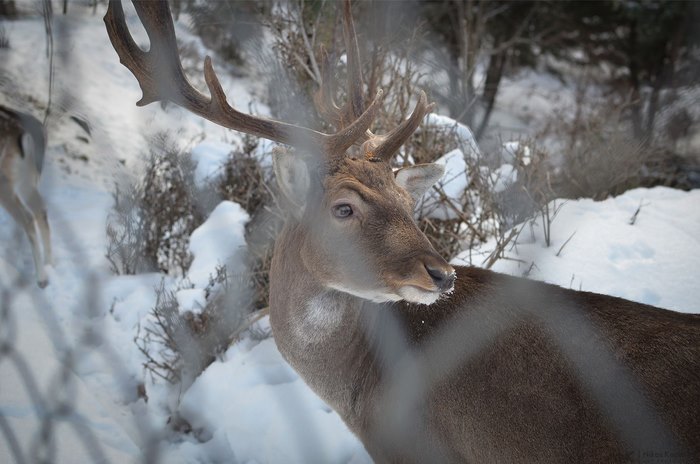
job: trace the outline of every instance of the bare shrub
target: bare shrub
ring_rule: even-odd
[[[411,159],[415,164],[428,163],[433,162],[453,149],[458,148],[459,144],[453,130],[445,127],[423,126],[413,134],[403,148],[404,155],[403,159],[404,163],[410,164]]]
[[[257,139],[249,135],[245,135],[243,139],[243,145],[241,149],[232,153],[222,168],[223,173],[216,188],[221,198],[237,203],[243,207],[249,215],[253,216],[265,205],[271,203],[271,193],[267,184],[270,182],[271,170],[264,169],[254,154],[254,152],[258,145]]]
[[[130,184],[121,189],[118,184],[113,195],[114,201],[113,208],[108,218],[106,231],[108,242],[106,256],[109,262],[113,273],[131,275],[143,272],[150,272],[156,269],[153,260],[143,254],[143,247],[147,228],[145,224],[146,218],[140,214],[140,204],[142,200],[142,190],[137,184]]]
[[[329,60],[330,75],[339,85],[332,86],[336,102],[342,103],[346,101],[346,63],[339,58],[345,53],[343,36],[341,2],[285,2],[275,7],[266,24],[272,35],[275,59],[266,61],[283,63],[280,71],[286,73],[288,83],[280,83],[276,79],[273,88],[285,86],[294,90],[275,93],[270,104],[275,114],[280,118],[294,121],[301,120],[309,126],[330,131],[334,129],[328,126],[313,108],[314,95],[322,82],[323,56],[320,45],[324,44]],[[383,88],[385,98],[373,125],[373,132],[382,133],[392,129],[410,114],[420,87],[418,83],[422,77],[412,57],[421,31],[413,29],[414,36],[407,38],[383,37],[360,41],[364,82],[363,95],[374,96],[379,87]],[[368,10],[365,15],[370,21],[383,7],[382,3],[368,3],[356,4],[358,10]],[[277,79],[276,73],[270,73],[270,78]]]
[[[272,168],[262,166],[254,153],[258,143],[254,137],[246,137],[241,148],[233,151],[221,169],[222,174],[216,181],[202,188],[194,184],[194,166],[188,154],[179,153],[166,138],[161,137],[148,159],[143,179],[114,190],[114,206],[107,223],[108,246],[106,256],[115,274],[132,274],[157,271],[177,276],[184,275],[192,261],[189,245],[190,234],[202,223],[218,202],[228,200],[240,204],[252,218],[246,225],[247,257],[247,271],[241,277],[255,294],[253,308],[267,307],[269,287],[268,275],[274,241],[281,227],[283,215],[277,203],[274,191],[270,186],[275,184]]]
[[[107,254],[113,273],[124,274],[158,271],[175,275],[183,275],[192,260],[188,247],[190,234],[202,223],[212,205],[203,204],[204,194],[198,190],[194,183],[193,176],[194,167],[188,156],[181,153],[164,137],[159,137],[147,161],[144,178],[137,183],[115,191],[115,205],[108,219],[107,232],[109,240]]]
[[[539,147],[535,139],[523,139],[518,141],[515,150],[509,152],[508,160],[503,159],[503,151],[500,155],[501,162],[508,161],[515,169],[517,176],[513,183],[495,194],[495,200],[498,204],[506,226],[510,227],[525,220],[534,215],[541,214],[551,200],[557,197],[552,187],[553,165],[547,152]]]
[[[463,221],[460,219],[439,219],[427,217],[419,217],[418,222],[419,228],[428,238],[439,254],[449,260],[455,257],[461,250],[464,239]]]
[[[190,15],[192,28],[208,48],[216,51],[218,56],[234,64],[241,64],[243,60],[242,43],[252,37],[260,34],[258,15],[266,9],[266,4],[262,2],[247,1],[225,2],[220,1],[208,2],[183,2],[179,0],[171,1],[176,18],[183,11]]]
[[[249,283],[253,290],[254,308],[264,308],[268,306],[269,282],[269,271],[272,255],[273,244],[283,224],[283,213],[277,201],[276,186],[273,170],[269,167],[263,167],[254,153],[257,146],[256,138],[245,136],[241,150],[232,153],[223,168],[223,172],[216,189],[221,198],[238,203],[249,213],[250,220],[246,225],[245,237],[248,248],[248,273]]]
[[[180,309],[177,297],[177,291],[187,288],[185,284],[175,290],[168,290],[163,283],[156,291],[157,301],[150,314],[151,319],[145,326],[140,327],[134,341],[146,359],[143,367],[152,376],[174,384],[180,384],[183,391],[189,387],[196,377],[221,355],[250,325],[261,317],[263,313],[250,314],[251,304],[250,293],[242,282],[230,278],[227,274],[225,266],[219,266],[207,286],[203,291],[205,305],[196,311]]]
[[[593,120],[583,128],[572,128],[572,135],[577,139],[563,159],[560,177],[555,188],[559,195],[566,198],[586,197],[600,200],[620,194],[629,189],[642,186],[645,175],[645,169],[661,161],[659,157],[661,153],[641,142],[632,140],[624,131],[610,130],[603,120]]]
[[[470,248],[494,236],[505,244],[514,237],[505,237],[516,220],[535,213],[550,197],[543,194],[542,179],[536,178],[532,167],[516,186],[512,186],[507,193],[496,189],[498,181],[493,175],[493,169],[500,166],[498,156],[481,156],[476,149],[465,154],[467,187],[461,198],[449,198],[439,186],[434,190],[432,207],[450,212],[445,218],[431,213],[431,209],[418,208],[417,215],[419,226],[442,255],[451,260],[464,247]],[[309,104],[300,106],[309,108],[321,80],[323,57],[316,44],[322,42],[327,46],[332,73],[339,85],[333,85],[335,101],[342,104],[346,99],[345,81],[347,70],[345,62],[338,59],[344,52],[339,3],[308,4],[289,2],[274,11],[269,25],[274,39],[274,50],[285,65],[294,87],[304,95],[301,99]],[[414,100],[420,89],[421,74],[412,58],[422,37],[420,30],[416,30],[411,38],[384,37],[377,39],[381,34],[359,41],[364,79],[363,95],[373,95],[380,86],[386,96],[372,129],[376,133],[383,133],[395,127],[410,114]],[[466,151],[454,130],[448,127],[423,125],[404,145],[394,160],[397,166],[433,162],[456,147]],[[334,130],[322,124],[320,114],[301,116],[305,122],[312,121],[325,130]],[[271,102],[283,118],[289,111],[283,102]],[[356,12],[371,11],[376,5],[363,4],[356,7]],[[295,94],[296,99],[290,106],[296,109],[299,105],[298,92],[288,92]],[[519,196],[526,197],[520,206],[514,199]]]
[[[559,198],[577,198],[584,197],[599,200],[618,195],[632,188],[659,185],[671,185],[673,181],[673,155],[667,148],[651,143],[646,139],[635,139],[630,134],[628,116],[630,103],[622,100],[591,98],[586,94],[585,85],[578,89],[574,118],[568,118],[563,114],[555,114],[538,137],[547,136],[559,141],[560,158],[556,172],[551,168],[552,189]]]

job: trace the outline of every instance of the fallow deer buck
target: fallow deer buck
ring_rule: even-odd
[[[51,240],[45,205],[37,187],[43,165],[46,140],[42,123],[32,116],[0,105],[0,204],[24,230],[29,239],[32,249],[38,286],[44,288],[49,283],[44,266],[51,263]]]
[[[270,320],[277,345],[285,358],[319,396],[335,409],[377,462],[569,463],[650,462],[700,462],[700,315],[682,314],[605,295],[575,291],[470,267],[452,267],[438,255],[412,219],[414,203],[441,176],[442,168],[428,163],[392,171],[391,158],[432,108],[422,92],[411,116],[384,136],[368,131],[382,100],[381,91],[369,102],[364,97],[359,53],[348,0],[344,4],[344,27],[348,68],[348,102],[339,108],[333,101],[328,60],[316,103],[320,112],[338,130],[333,135],[241,113],[229,105],[208,56],[204,63],[204,75],[211,98],[193,88],[182,71],[170,12],[166,2],[134,1],[135,8],[148,34],[151,50],[142,51],[130,36],[120,1],[111,2],[105,18],[108,34],[122,63],[134,74],[144,92],[138,106],[166,99],[225,127],[295,147],[297,152],[277,152],[274,156],[275,173],[282,192],[294,206],[276,243],[270,276]]]

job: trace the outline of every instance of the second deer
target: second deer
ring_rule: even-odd
[[[51,238],[45,205],[37,187],[43,166],[46,141],[43,124],[32,116],[0,105],[0,204],[24,230],[30,242],[33,254],[37,283],[43,289],[48,283],[45,266],[52,263]]]

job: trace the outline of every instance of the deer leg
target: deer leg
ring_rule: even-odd
[[[48,278],[43,267],[40,245],[37,236],[37,232],[36,222],[32,214],[24,205],[7,184],[0,182],[0,203],[8,212],[19,225],[21,225],[28,237],[32,248],[37,278],[37,283],[42,289],[48,285]]]
[[[36,188],[32,188],[27,194],[27,204],[37,227],[42,240],[43,250],[44,264],[51,265],[53,264],[52,259],[51,236],[47,215],[46,208],[43,200]]]

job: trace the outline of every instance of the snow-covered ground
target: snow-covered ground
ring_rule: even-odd
[[[195,379],[188,391],[180,392],[146,376],[142,367],[145,359],[133,341],[139,327],[146,325],[156,297],[155,288],[161,284],[174,288],[176,280],[159,275],[112,276],[104,256],[106,248],[105,222],[112,203],[111,190],[115,177],[137,175],[149,138],[167,129],[183,148],[194,148],[200,181],[210,173],[238,136],[171,106],[165,112],[158,104],[139,109],[133,104],[141,97],[137,84],[112,51],[101,18],[75,7],[69,17],[56,16],[55,30],[70,31],[70,41],[56,45],[67,51],[56,65],[56,89],[64,112],[57,110],[49,125],[49,150],[40,189],[47,201],[55,253],[50,286],[42,291],[34,286],[30,247],[3,210],[0,215],[0,261],[0,303],[10,310],[0,318],[0,344],[9,339],[13,352],[0,355],[0,462],[15,462],[16,450],[30,462],[47,453],[61,463],[110,462],[148,462],[151,451],[165,462],[256,462],[261,463],[370,462],[368,455],[334,412],[313,394],[279,354],[272,338],[261,340],[246,335]],[[506,249],[508,258],[498,261],[493,269],[518,275],[529,270],[530,277],[573,288],[606,293],[685,312],[700,312],[700,207],[700,191],[685,192],[660,188],[638,189],[604,202],[582,200],[565,202],[551,225],[551,247],[544,247],[541,223],[524,226],[515,247]],[[0,102],[31,110],[28,95],[46,101],[43,25],[39,18],[2,23],[10,37],[11,49],[0,49]],[[191,245],[195,258],[188,276],[196,289],[177,295],[183,304],[194,308],[202,297],[198,293],[218,264],[240,265],[244,251],[243,228],[248,216],[237,204],[223,202],[194,234]],[[255,78],[228,79],[224,67],[219,73],[230,100],[245,109],[257,90]],[[179,402],[179,415],[194,427],[191,435],[168,433],[168,408]],[[85,132],[66,116],[75,113],[90,121],[92,135],[84,142]],[[18,277],[28,281],[24,287],[3,294]],[[176,33],[188,40],[197,40],[180,24]],[[489,242],[474,253],[487,256],[494,245]],[[71,406],[67,415],[53,410],[65,403]],[[136,392],[144,381],[148,400]]]
[[[573,201],[558,200],[550,204],[550,211],[558,211],[551,223],[550,247],[546,247],[542,217],[517,227],[520,232],[515,243],[507,246],[505,256],[494,264],[492,270],[517,275],[524,275],[568,288],[612,295],[677,311],[700,313],[700,272],[698,266],[700,258],[700,189],[687,192],[661,187],[650,189],[634,189],[617,197],[598,202],[588,199]],[[472,252],[471,262],[477,265],[484,262],[495,246],[495,241],[490,241]],[[452,261],[455,265],[469,263],[469,252],[465,251]]]

